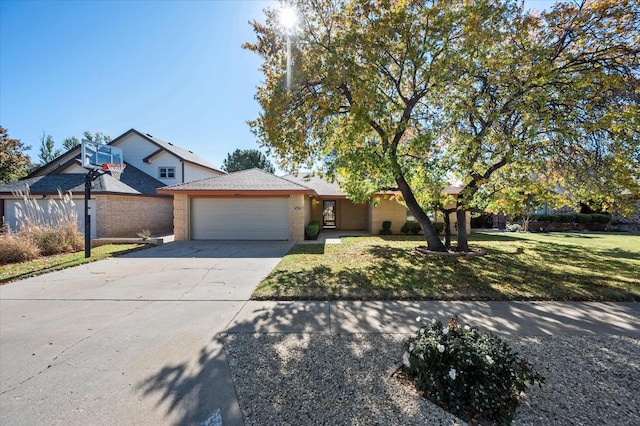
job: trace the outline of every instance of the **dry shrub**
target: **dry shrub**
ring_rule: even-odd
[[[40,250],[41,254],[46,256],[55,254],[73,252],[81,250],[84,248],[83,238],[78,231],[75,223],[64,223],[56,227],[40,226],[33,226],[21,230],[19,235],[29,240],[33,241]]]
[[[33,240],[9,233],[0,236],[0,264],[14,263],[32,260],[36,258],[40,255],[40,251],[33,241]]]
[[[58,199],[48,199],[46,207],[44,207],[31,197],[28,186],[24,191],[18,191],[13,194],[21,200],[16,206],[17,232],[13,233],[9,229],[3,237],[0,258],[3,263],[16,262],[34,259],[40,255],[49,255],[79,251],[84,249],[84,240],[82,234],[78,231],[76,209],[70,193],[65,194],[60,191]]]

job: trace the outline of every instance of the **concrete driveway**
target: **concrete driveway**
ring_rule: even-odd
[[[221,417],[225,425],[241,424],[242,420],[222,346],[214,336],[228,325],[243,306],[257,284],[278,262],[292,245],[286,242],[176,242],[117,258],[101,261],[0,286],[0,424],[191,424],[216,424]]]

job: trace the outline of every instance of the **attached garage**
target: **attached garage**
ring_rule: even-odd
[[[191,198],[190,215],[191,233],[191,239],[196,240],[289,240],[289,197],[274,197],[272,198]]]
[[[165,187],[157,190],[158,194],[173,194],[174,202],[174,234],[176,240],[281,240],[298,241],[304,239],[304,227],[307,222],[305,203],[315,192],[311,189],[259,169],[249,169],[211,178]]]

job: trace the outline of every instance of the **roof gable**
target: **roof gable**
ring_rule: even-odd
[[[79,145],[74,147],[52,160],[48,163],[37,168],[28,174],[27,178],[45,175],[45,174],[58,173],[64,170],[70,165],[75,163],[76,157],[79,161],[81,154],[81,146]]]
[[[148,141],[158,147],[159,149],[143,159],[144,162],[147,162],[164,151],[169,153],[182,161],[190,163],[222,173],[224,172],[216,168],[213,164],[201,157],[191,151],[179,147],[170,142],[164,141],[149,134],[144,134],[134,129],[131,129],[113,140],[109,145],[116,145],[132,133],[137,135]]]

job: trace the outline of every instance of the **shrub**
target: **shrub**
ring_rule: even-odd
[[[382,229],[380,230],[380,234],[383,235],[391,235],[392,233],[391,229],[392,222],[390,221],[383,221],[382,224]]]
[[[611,219],[609,215],[603,214],[592,214],[592,222],[596,223],[600,223],[605,224],[609,223]]]
[[[591,223],[593,218],[591,214],[585,214],[581,213],[576,215],[576,222],[579,223]]]
[[[148,229],[144,229],[136,235],[144,241],[148,240],[151,236],[151,231]]]
[[[73,252],[81,250],[84,248],[83,238],[79,232],[75,223],[60,224],[56,227],[44,226],[37,226],[33,225],[22,229],[17,236],[29,240],[31,240],[39,249],[41,254],[46,256],[61,253]]]
[[[419,223],[417,222],[405,222],[401,229],[401,233],[406,234],[410,233],[414,235],[416,235],[421,231],[421,227]]]
[[[522,227],[520,224],[514,223],[516,224],[510,224],[506,225],[505,229],[509,232],[521,232],[523,228]]]
[[[407,374],[413,381],[416,387],[425,397],[461,418],[465,420],[491,420],[501,424],[509,424],[517,406],[519,393],[526,389],[527,384],[544,383],[544,377],[533,371],[532,366],[523,360],[504,342],[498,337],[490,333],[482,333],[475,327],[466,326],[462,328],[456,318],[451,318],[446,326],[435,320],[428,324],[423,322],[419,316],[417,319],[421,324],[416,336],[408,339],[404,344],[403,363]]]
[[[444,222],[433,222],[433,224],[434,228],[437,233],[442,233],[444,230],[445,226]]]
[[[33,241],[33,240],[15,235],[8,232],[0,237],[0,264],[14,263],[32,260],[36,258],[40,255],[40,251]]]
[[[305,234],[306,238],[316,240],[320,231],[320,222],[318,221],[311,221],[305,228]]]

